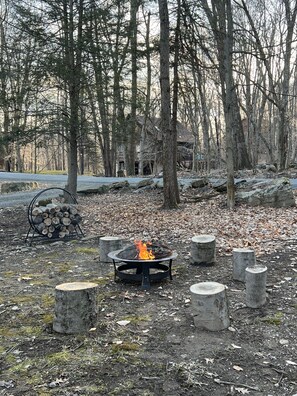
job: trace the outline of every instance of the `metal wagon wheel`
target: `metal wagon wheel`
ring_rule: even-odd
[[[68,204],[72,204],[76,205],[78,203],[76,199],[70,192],[65,189],[58,187],[50,187],[52,188],[47,188],[41,191],[37,194],[33,198],[30,203],[27,210],[27,215],[30,226],[25,241],[27,242],[30,233],[32,230],[31,241],[34,237],[36,233],[37,234],[43,237],[47,237],[48,236],[43,234],[37,227],[37,225],[34,221],[34,217],[32,213],[33,209],[38,206],[38,203],[42,201],[47,201],[51,200],[55,198],[60,200],[63,196]],[[74,232],[67,238],[75,236],[80,237],[84,235],[82,230],[79,224],[77,223],[74,228]],[[50,240],[56,240],[58,237],[58,232],[55,232]],[[54,190],[58,190],[57,194],[51,194]],[[47,195],[44,199],[41,195]],[[49,199],[48,193],[52,197]]]

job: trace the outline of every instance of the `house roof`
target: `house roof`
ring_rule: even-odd
[[[156,117],[152,117],[147,119],[146,124],[146,129],[148,134],[152,135],[156,139],[159,141],[163,141],[162,140],[161,119]],[[177,121],[177,142],[182,143],[194,143],[194,137],[193,135],[181,122]],[[138,124],[141,128],[144,126],[145,118],[144,116],[138,116],[137,119]]]

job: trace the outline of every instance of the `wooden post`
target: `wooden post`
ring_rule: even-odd
[[[108,236],[104,236],[106,237],[101,237],[99,241],[99,245],[100,261],[103,262],[112,262],[112,259],[108,257],[108,253],[112,252],[113,251],[120,250],[122,247],[122,238],[118,237]]]
[[[246,268],[245,273],[246,273],[245,277],[246,283],[246,303],[248,307],[253,308],[258,308],[264,305],[266,301],[266,285],[267,271],[267,267],[265,266],[256,265],[256,266]]]
[[[197,235],[192,238],[191,243],[191,256],[190,260],[191,264],[208,264],[206,265],[214,264],[216,260],[216,241],[214,236],[210,235]]]
[[[222,330],[229,327],[230,323],[228,304],[225,285],[215,282],[203,282],[192,285],[190,288],[195,327],[215,331]]]
[[[95,325],[97,314],[96,298],[97,294],[98,286],[96,283],[82,282],[74,282],[72,283],[66,283],[56,286],[55,291],[55,314],[53,324],[53,330],[59,333],[70,334],[86,332]]]
[[[243,282],[245,281],[245,271],[248,266],[251,267],[255,265],[256,263],[255,253],[253,249],[243,248],[237,248],[233,249],[233,279],[236,280]]]

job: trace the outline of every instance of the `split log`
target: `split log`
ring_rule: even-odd
[[[60,205],[52,203],[49,203],[45,206],[37,206],[32,209],[31,214],[32,226],[39,234],[47,236],[49,238],[63,238],[75,232],[78,225],[81,222],[82,218],[79,213],[79,209],[76,205],[72,204],[67,204]]]
[[[222,330],[229,327],[230,322],[226,289],[225,285],[215,282],[202,282],[193,285],[190,287],[192,307],[195,327],[215,331]]]
[[[96,324],[97,310],[96,298],[98,290],[98,286],[96,283],[82,282],[75,282],[71,283],[66,283],[56,286],[55,291],[55,306],[54,313],[53,330],[59,333],[68,334],[82,333],[90,330]]]

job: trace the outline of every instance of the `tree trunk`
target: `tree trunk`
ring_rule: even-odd
[[[164,185],[163,190],[163,195],[164,199],[163,206],[164,209],[172,209],[177,207],[178,203],[177,180],[176,163],[172,158],[176,158],[177,140],[174,132],[171,127],[171,115],[170,92],[169,67],[169,59],[170,55],[169,44],[169,28],[168,5],[167,0],[159,0],[160,32],[160,74],[161,96],[161,124],[163,140],[163,181]]]

